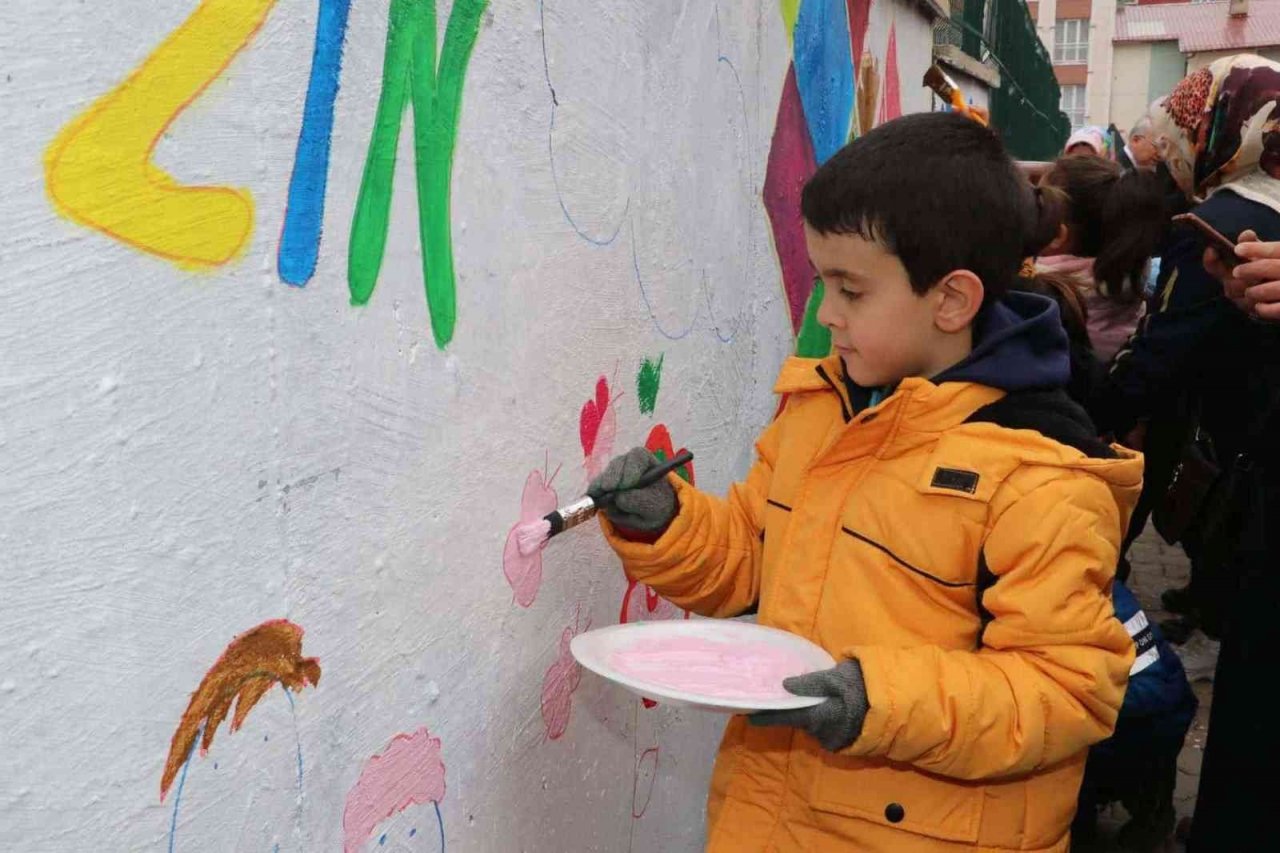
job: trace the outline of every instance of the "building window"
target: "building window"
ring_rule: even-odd
[[[1085,64],[1088,60],[1089,25],[1088,19],[1057,20],[1055,27],[1053,59],[1055,64]]]
[[[1067,116],[1074,131],[1084,126],[1086,106],[1086,87],[1082,85],[1062,85],[1061,90],[1061,98],[1060,105],[1061,109]]]

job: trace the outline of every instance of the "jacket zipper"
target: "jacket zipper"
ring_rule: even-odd
[[[840,403],[841,411],[843,419],[846,424],[852,420],[852,414],[847,401],[825,369],[821,364],[816,367],[816,371],[821,378],[828,384],[835,393]]]

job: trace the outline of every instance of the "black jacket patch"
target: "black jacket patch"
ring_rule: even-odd
[[[979,481],[979,473],[965,470],[939,467],[935,471],[931,483],[931,487],[964,492],[973,495],[977,489]]]

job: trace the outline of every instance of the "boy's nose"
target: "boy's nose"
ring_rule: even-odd
[[[815,283],[815,287],[823,288],[822,295],[816,317],[820,325],[829,329],[834,328],[838,325],[839,315],[832,301],[836,298],[835,288],[826,287],[819,278]]]

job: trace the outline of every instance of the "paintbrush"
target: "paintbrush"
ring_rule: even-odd
[[[657,482],[693,460],[693,454],[687,450],[678,454],[673,458],[647,471],[635,483],[624,489],[619,489],[602,494],[599,500],[586,495],[570,504],[553,511],[541,519],[518,526],[516,532],[519,551],[524,556],[530,556],[545,546],[549,539],[590,519],[615,495],[621,492],[644,488]]]
[[[954,110],[973,119],[986,127],[987,120],[968,106],[959,87],[937,64],[929,66],[924,76],[923,85],[931,90],[950,105]]]

